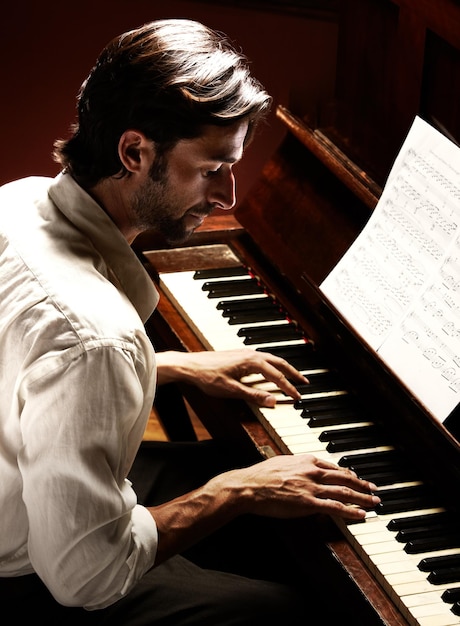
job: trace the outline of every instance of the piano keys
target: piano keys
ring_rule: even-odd
[[[360,476],[376,483],[382,501],[375,511],[370,511],[364,523],[348,524],[342,520],[334,520],[411,626],[447,626],[459,623],[456,594],[460,592],[460,515],[445,509],[439,496],[423,479],[424,473],[407,460],[394,439],[384,426],[373,421],[372,407],[364,407],[349,391],[337,372],[327,367],[325,359],[266,287],[244,265],[236,265],[232,268],[165,273],[160,275],[160,286],[209,350],[223,350],[249,346],[256,349],[276,352],[291,362],[310,379],[311,385],[302,385],[302,399],[294,403],[279,391],[278,405],[273,409],[251,407],[255,414],[285,454],[311,453],[352,469]],[[296,331],[294,335],[279,333],[282,328]],[[248,313],[252,313],[251,327],[246,326]],[[248,384],[258,384],[254,377],[249,377]],[[274,320],[269,312],[277,312]]]

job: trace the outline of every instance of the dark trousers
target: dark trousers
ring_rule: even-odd
[[[27,624],[30,615],[34,625],[79,625],[142,626],[146,625],[197,626],[263,625],[279,620],[282,626],[337,623],[335,617],[328,620],[326,607],[322,606],[319,590],[314,590],[314,576],[308,581],[284,551],[277,538],[284,521],[248,516],[236,520],[195,546],[185,554],[170,559],[163,564],[148,571],[136,587],[124,598],[106,609],[95,611],[60,606],[52,597],[36,575],[0,580],[0,595],[3,626],[18,623],[22,616]],[[140,501],[145,504],[156,504],[172,498],[201,484],[214,474],[233,466],[231,451],[213,441],[186,443],[145,442],[141,447],[130,476]]]

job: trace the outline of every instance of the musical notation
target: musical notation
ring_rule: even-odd
[[[460,148],[420,118],[416,117],[391,171],[377,207],[360,235],[322,284],[322,291],[369,345],[441,423],[460,402]]]

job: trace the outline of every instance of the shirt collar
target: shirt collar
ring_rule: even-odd
[[[136,309],[144,324],[158,304],[159,295],[151,279],[134,252],[120,231],[98,203],[74,180],[70,174],[59,173],[49,187],[49,195],[57,207],[78,230],[88,237],[111,269],[125,293]]]

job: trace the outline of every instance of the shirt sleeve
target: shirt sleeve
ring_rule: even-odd
[[[153,397],[153,354],[142,348],[142,340],[132,342],[95,340],[44,358],[23,381],[20,392],[22,404],[21,423],[23,446],[18,460],[23,481],[23,497],[29,520],[29,554],[32,565],[58,602],[64,605],[96,609],[108,606],[126,594],[154,562],[158,539],[156,525],[148,510],[137,504],[135,493],[126,477],[142,438]]]

